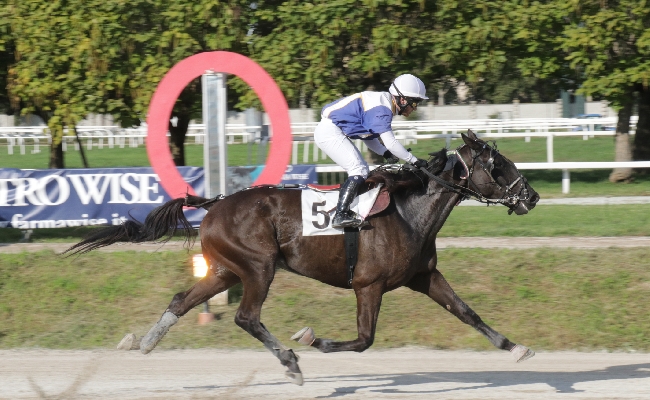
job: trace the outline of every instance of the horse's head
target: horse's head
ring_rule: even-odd
[[[462,157],[469,168],[468,184],[470,189],[480,194],[488,201],[500,203],[508,207],[510,213],[514,212],[518,215],[525,214],[534,207],[540,198],[538,193],[531,187],[512,161],[503,156],[496,150],[496,146],[492,147],[475,135],[472,131],[468,130],[467,135],[462,134],[462,138],[467,146],[466,149],[459,149],[464,153]]]

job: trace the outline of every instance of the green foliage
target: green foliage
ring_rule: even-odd
[[[96,13],[97,1],[46,2],[38,1],[10,1],[12,37],[15,43],[15,62],[9,69],[9,91],[12,97],[18,98],[23,102],[22,113],[35,113],[45,120],[53,134],[53,142],[55,146],[60,143],[64,125],[73,126],[91,111],[95,99],[102,99],[104,94],[99,87],[97,78],[102,72],[101,58],[97,56],[102,47],[94,40],[93,33],[96,22],[93,18]]]
[[[559,39],[563,49],[568,53],[567,59],[573,68],[580,70],[584,75],[584,81],[581,89],[583,93],[591,94],[597,93],[608,99],[617,108],[630,101],[629,87],[638,84],[648,87],[650,75],[650,6],[646,0],[624,0],[603,2],[593,0],[580,2],[579,4],[566,3],[565,8],[571,18],[571,23],[567,25],[563,36]]]
[[[7,79],[9,66],[15,62],[13,50],[13,41],[11,36],[10,19],[10,13],[8,7],[0,7],[0,113],[11,114],[13,110],[11,104],[7,91],[5,90],[7,86]]]
[[[202,51],[229,50],[253,57],[276,79],[291,106],[318,107],[341,96],[363,90],[385,90],[397,74],[412,72],[426,81],[431,96],[454,82],[469,82],[471,99],[495,102],[552,100],[560,89],[581,88],[583,93],[609,100],[616,108],[631,100],[631,91],[647,88],[650,75],[650,8],[645,0],[600,1],[444,0],[433,2],[418,0],[375,0],[287,1],[203,0],[192,2],[178,0],[80,1],[7,0],[7,5],[0,10],[0,84],[8,83],[9,95],[0,93],[0,110],[19,109],[24,113],[33,112],[44,118],[54,134],[54,146],[58,144],[66,126],[72,126],[89,113],[112,113],[123,126],[137,125],[146,117],[151,96],[165,73],[180,60]],[[175,162],[183,164],[184,121],[200,116],[200,83],[195,81],[179,94],[173,113],[183,123],[171,131]],[[259,107],[259,101],[243,80],[232,77],[229,91],[230,105],[236,108]],[[638,129],[642,141],[649,130]]]
[[[293,0],[281,2],[272,0],[256,2],[256,21],[251,38],[251,56],[267,69],[278,82],[291,107],[301,104],[317,107],[344,95],[367,89],[385,90],[399,73],[413,72],[427,81],[432,79],[427,60],[431,38],[430,34],[435,22],[434,14],[435,8],[432,3],[419,1],[366,1],[344,0],[305,2]],[[251,94],[243,97],[242,102],[251,102]]]
[[[12,36],[15,46],[16,59],[9,68],[9,91],[12,97],[22,101],[22,114],[35,113],[46,121],[53,135],[53,147],[58,146],[66,126],[72,127],[91,112],[113,114],[125,126],[139,125],[140,121],[146,119],[147,109],[151,96],[165,73],[178,61],[202,51],[226,49],[242,52],[241,44],[247,32],[249,3],[241,0],[226,1],[204,0],[199,2],[138,0],[134,1],[108,1],[86,0],[45,2],[40,0],[11,1],[9,6]],[[194,117],[200,109],[200,91],[196,83],[181,94],[176,112]],[[0,47],[4,42],[4,24],[0,24]]]

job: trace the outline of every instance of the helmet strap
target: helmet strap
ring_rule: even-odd
[[[398,94],[398,95],[395,100],[398,110],[398,115],[402,115],[404,111],[405,111],[409,104],[403,105],[401,99],[406,99],[406,95],[405,97],[393,82],[392,85],[395,89]]]

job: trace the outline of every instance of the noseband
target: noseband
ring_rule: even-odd
[[[463,200],[472,198],[477,201],[488,205],[497,204],[502,204],[509,208],[508,214],[512,213],[522,201],[528,201],[530,197],[526,185],[527,181],[517,169],[518,177],[513,181],[505,186],[505,190],[492,176],[492,171],[494,168],[494,158],[498,151],[485,143],[480,151],[471,150],[472,158],[472,162],[469,168],[459,151],[466,145],[464,144],[454,150],[447,153],[447,155],[455,154],[462,163],[468,172],[468,177],[461,177],[468,180],[468,188],[454,183],[450,183],[437,176],[434,175],[425,168],[421,168],[422,171],[444,187],[463,196]],[[478,186],[472,178],[477,163],[490,179],[490,184],[494,184],[503,192],[503,196],[498,199],[494,199],[488,198],[481,194]],[[487,162],[483,163],[479,158],[487,148],[490,150],[490,156]],[[513,189],[518,183],[520,184],[519,191],[515,193]],[[475,190],[470,188],[469,186],[473,186]]]
[[[492,174],[494,167],[494,159],[498,152],[497,148],[488,146],[486,142],[480,152],[471,149],[472,157],[472,165],[469,170],[469,175],[468,182],[474,186],[480,197],[476,200],[490,204],[505,204],[509,209],[509,214],[523,201],[528,201],[530,198],[526,185],[527,181],[517,169],[517,178],[509,184],[503,187],[495,180]],[[495,185],[503,192],[503,196],[498,199],[489,199],[482,196],[478,190],[478,186],[471,178],[477,162],[490,179],[490,183]],[[485,164],[479,158],[487,148],[490,152],[490,156],[488,160]],[[517,193],[513,192],[513,188],[520,182],[519,190]],[[462,160],[459,151],[464,145],[455,150],[458,157]]]

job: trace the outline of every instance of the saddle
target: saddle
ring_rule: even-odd
[[[390,203],[390,194],[383,185],[380,190],[376,200],[371,209],[367,217],[368,218],[379,213],[383,211],[387,208]],[[312,190],[319,192],[330,192],[339,191],[341,184],[333,185],[321,185],[307,184],[307,187]],[[373,187],[365,184],[359,192],[358,195],[362,194],[372,189]]]

